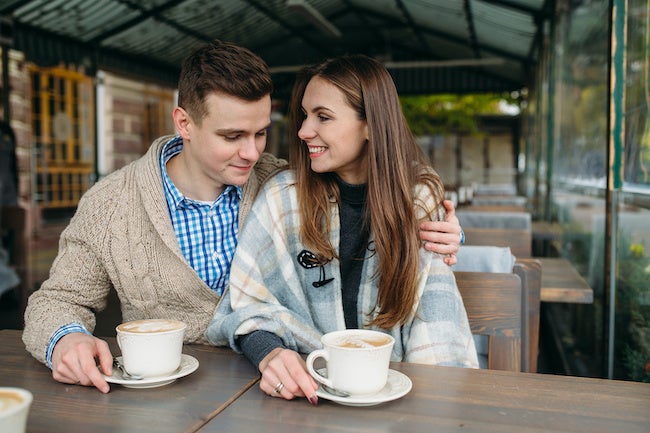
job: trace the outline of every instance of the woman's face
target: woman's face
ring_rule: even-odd
[[[367,182],[367,158],[366,158],[368,134],[367,121],[359,119],[354,109],[347,103],[343,94],[337,87],[320,77],[315,77],[310,80],[305,90],[302,101],[302,109],[305,116],[301,127],[298,132],[298,136],[308,147],[312,171],[319,173],[334,172],[344,181],[351,184],[361,184]]]

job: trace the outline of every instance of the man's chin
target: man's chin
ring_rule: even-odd
[[[233,176],[230,179],[228,184],[230,185],[237,186],[242,186],[247,182],[250,177],[250,172],[245,175]]]

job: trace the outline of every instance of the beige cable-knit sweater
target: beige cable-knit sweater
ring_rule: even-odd
[[[61,235],[58,254],[52,265],[49,277],[30,298],[25,314],[24,342],[28,351],[38,360],[45,362],[46,348],[51,337],[61,326],[73,322],[82,323],[91,333],[95,327],[95,312],[105,309],[110,288],[114,287],[119,297],[124,321],[146,318],[174,318],[188,323],[185,343],[205,343],[204,333],[214,313],[219,296],[205,284],[185,260],[180,250],[171,222],[164,193],[159,161],[162,147],[172,136],[158,138],[142,158],[111,174],[93,186],[81,199],[75,215]],[[243,198],[240,205],[239,226],[244,222],[262,182],[286,163],[268,154],[263,154],[243,189]]]

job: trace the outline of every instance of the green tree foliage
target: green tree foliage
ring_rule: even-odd
[[[475,135],[479,135],[479,118],[483,115],[503,115],[499,102],[504,101],[512,105],[519,105],[515,95],[505,94],[471,94],[465,95],[441,94],[440,95],[408,96],[400,97],[404,114],[415,136],[432,135],[443,135],[463,133]]]

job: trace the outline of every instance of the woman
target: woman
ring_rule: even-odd
[[[416,230],[423,220],[443,220],[443,182],[427,164],[404,119],[395,86],[386,68],[367,56],[355,55],[329,60],[302,73],[294,86],[291,103],[290,169],[274,176],[261,191],[241,234],[231,272],[230,285],[205,335],[213,344],[230,344],[236,351],[242,351],[262,373],[261,389],[268,394],[288,399],[305,396],[315,405],[317,385],[306,370],[300,354],[320,348],[319,338],[323,333],[346,328],[373,328],[391,334],[396,340],[391,360],[477,368],[477,357],[464,306],[452,272],[439,255],[423,250]]]

